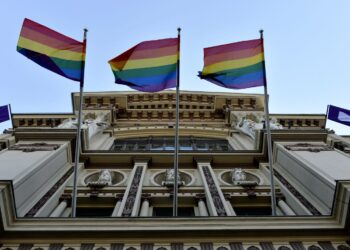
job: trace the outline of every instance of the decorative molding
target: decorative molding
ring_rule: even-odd
[[[26,217],[34,217],[35,215],[39,210],[51,197],[63,184],[71,175],[73,173],[74,169],[72,166],[53,186],[38,202],[34,205],[32,209],[29,210],[25,216]]]
[[[312,214],[312,215],[316,215],[318,216],[322,215],[317,209],[317,208],[312,205],[299,191],[295,189],[295,187],[290,184],[275,168],[273,171],[274,172],[274,176],[293,194]]]
[[[122,214],[123,217],[126,217],[131,216],[131,215],[135,201],[142,174],[143,168],[142,166],[138,166],[136,169],[132,182],[125,204]]]
[[[8,150],[18,150],[23,152],[27,152],[44,151],[52,151],[58,149],[60,146],[60,144],[56,144],[38,143],[33,143],[29,144],[17,144],[9,147]]]
[[[208,183],[209,190],[213,200],[214,205],[219,216],[227,216],[224,205],[220,197],[219,192],[212,176],[208,167],[209,166],[203,166],[203,172],[206,179],[207,185]]]
[[[316,152],[327,151],[332,151],[333,149],[327,145],[317,145],[309,143],[296,143],[298,144],[287,145],[283,146],[288,150],[293,151],[303,151]]]

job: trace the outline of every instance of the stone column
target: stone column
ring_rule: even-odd
[[[199,198],[198,202],[199,216],[209,216],[205,203],[203,198]]]
[[[145,197],[143,197],[143,199],[140,212],[139,216],[144,217],[150,216],[149,215],[149,196]]]
[[[282,210],[285,215],[292,216],[296,215],[295,213],[288,205],[284,200],[280,199],[279,199],[277,203],[278,207]]]
[[[49,217],[60,217],[63,213],[67,207],[71,205],[71,195],[69,194],[64,194],[60,197],[58,206],[52,211]]]
[[[111,217],[117,217],[117,215],[119,211],[122,201],[122,196],[117,195],[116,197],[117,201],[113,211],[111,215]]]
[[[63,212],[67,206],[68,205],[67,201],[63,201],[59,203],[59,204],[50,215],[50,217],[60,217],[60,216]]]
[[[227,205],[229,211],[228,211],[227,215],[230,216],[236,216],[236,214],[232,206],[230,201],[231,195],[232,194],[226,193],[224,195],[225,201]]]

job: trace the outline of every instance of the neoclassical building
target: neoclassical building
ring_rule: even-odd
[[[216,250],[350,250],[350,142],[349,137],[338,136],[325,128],[325,114],[271,114],[274,180],[276,194],[277,216],[271,216],[271,190],[264,116],[264,96],[258,94],[218,93],[181,91],[180,97],[178,217],[172,217],[174,172],[174,147],[176,95],[174,91],[151,93],[131,92],[106,92],[84,93],[83,115],[84,119],[78,175],[77,218],[71,218],[71,195],[73,187],[74,151],[76,139],[76,115],[79,98],[79,93],[72,93],[73,112],[62,114],[13,114],[13,127],[0,136],[0,250],[9,250]]]

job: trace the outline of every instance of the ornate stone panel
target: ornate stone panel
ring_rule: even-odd
[[[301,241],[293,241],[291,242],[290,243],[290,244],[293,249],[294,250],[305,250],[305,248],[302,243]],[[276,171],[275,172],[276,174]]]
[[[306,143],[296,143],[298,144],[286,145],[285,148],[291,151],[304,151],[315,152],[328,151],[332,151],[333,149],[326,145],[321,145]]]
[[[206,179],[207,185],[208,183],[209,190],[213,200],[214,205],[219,216],[227,216],[224,205],[220,197],[219,192],[212,176],[208,167],[207,166],[203,166],[203,172]]]
[[[299,201],[314,215],[318,215],[317,216],[321,215],[321,213],[297,190],[295,189],[293,185],[291,185],[275,168],[274,171],[274,175]],[[292,248],[295,250],[302,250],[300,249],[296,249]]]
[[[122,214],[123,217],[131,216],[131,215],[134,205],[136,198],[137,193],[141,178],[142,174],[143,168],[142,166],[138,166],[136,169],[132,182],[125,204]]]
[[[23,152],[27,152],[44,151],[50,151],[58,149],[60,146],[60,144],[56,144],[38,143],[32,143],[30,144],[17,144],[12,146],[7,149],[10,150],[18,150]]]
[[[48,192],[41,198],[25,216],[26,217],[34,217],[35,215],[39,210],[50,198],[63,184],[66,180],[70,177],[74,170],[74,168],[72,167],[62,176]]]

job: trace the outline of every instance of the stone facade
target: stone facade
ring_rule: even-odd
[[[266,146],[266,135],[263,116],[263,95],[192,92],[186,91],[180,93],[179,160],[178,217],[172,217],[173,189],[172,185],[174,177],[170,178],[174,160],[175,93],[170,90],[158,93],[150,94],[134,92],[105,92],[84,94],[84,124],[82,128],[82,149],[78,174],[77,218],[70,218],[72,211],[71,206],[76,122],[74,114],[13,114],[14,129],[0,136],[0,249],[61,249],[176,250],[256,250],[349,249],[349,237],[350,157],[348,153],[348,140],[335,135],[324,129],[325,115],[295,115],[273,114],[271,122],[274,157],[273,166],[276,192],[277,216],[271,216],[271,205],[270,168],[267,161]],[[73,109],[76,110],[79,94],[73,94]]]

